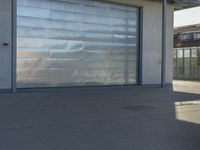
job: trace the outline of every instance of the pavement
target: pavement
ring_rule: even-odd
[[[174,85],[173,87],[174,91],[177,91],[189,93],[200,94],[200,81],[186,81],[176,80],[174,81]]]
[[[58,90],[34,92],[21,92],[14,94],[5,93],[0,95],[0,150],[200,150],[200,82],[193,82],[175,81],[173,87],[162,88],[154,86],[112,87],[106,87]]]

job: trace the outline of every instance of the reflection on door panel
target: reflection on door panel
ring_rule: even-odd
[[[65,0],[61,1],[57,0],[18,0],[17,5],[17,88],[36,87],[51,87],[74,86],[103,85],[115,85],[136,84],[137,48],[137,43],[138,39],[137,35],[138,29],[138,8],[130,7],[85,0]]]

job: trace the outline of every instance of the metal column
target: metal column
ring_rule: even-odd
[[[17,7],[16,9],[17,2],[16,0],[12,0],[12,93],[16,93],[16,56],[17,56],[16,52],[17,54],[16,49],[16,34],[17,36],[16,29],[16,21]]]
[[[162,58],[161,73],[161,87],[165,87],[166,83],[165,79],[166,75],[166,20],[167,16],[166,18],[167,14],[167,0],[162,0],[162,53],[161,51]]]

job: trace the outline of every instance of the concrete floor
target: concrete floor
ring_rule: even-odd
[[[77,90],[75,89],[69,89],[64,91],[46,92],[32,92],[12,94],[0,94],[0,150],[200,150],[200,83],[192,83],[196,86],[191,86],[190,82],[186,83],[184,82],[176,81],[174,85],[175,92],[172,88],[146,87],[114,87],[90,89],[90,88]]]

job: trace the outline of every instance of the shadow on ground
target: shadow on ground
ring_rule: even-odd
[[[198,93],[188,93],[180,91],[173,91],[173,88],[145,87],[108,87],[106,88],[99,88],[93,89],[89,88],[77,90],[78,89],[69,89],[64,91],[46,92],[32,92],[12,94],[0,94],[0,150],[199,150],[200,144],[200,105],[198,101],[200,97]]]

